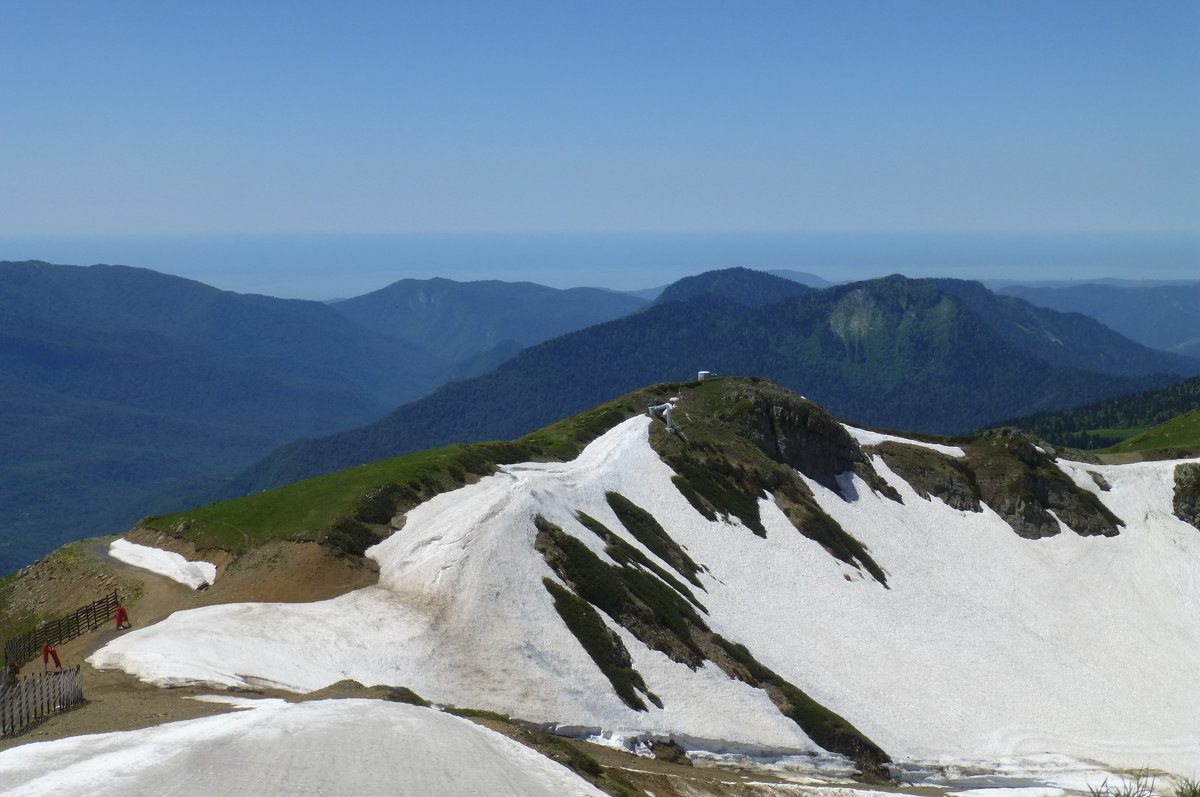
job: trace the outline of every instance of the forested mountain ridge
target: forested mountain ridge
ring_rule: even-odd
[[[15,569],[65,541],[112,529],[98,515],[125,525],[141,515],[133,504],[148,491],[242,468],[289,439],[327,433],[367,422],[399,403],[422,395],[441,382],[442,365],[416,347],[355,326],[322,303],[237,294],[146,269],[106,265],[82,267],[26,262],[0,262],[0,403],[5,423],[0,424],[0,573]]]
[[[331,304],[333,310],[362,327],[413,343],[451,364],[488,352],[507,342],[527,346],[579,329],[625,315],[643,306],[645,301],[629,294],[594,288],[557,289],[533,283],[490,281],[461,282],[438,278],[430,279],[403,279],[374,292]]]
[[[1021,298],[1036,305],[1061,311],[1082,313],[1096,319],[1117,332],[1145,345],[1182,354],[1200,357],[1200,281],[1190,285],[1115,285],[1091,284],[1052,288],[1036,286],[1011,286],[1000,289],[1000,293]]]
[[[1055,444],[1084,449],[1104,448],[1120,442],[1141,430],[1159,425],[1200,407],[1200,377],[1195,377],[1163,388],[1108,398],[1072,408],[1005,420],[991,426],[1015,426],[1031,432]]]
[[[285,378],[336,380],[366,391],[388,406],[424,394],[439,383],[445,364],[411,343],[395,340],[352,324],[322,302],[282,299],[220,290],[202,283],[141,268],[112,265],[77,267],[27,261],[0,263],[0,314],[12,320],[31,319],[83,331],[105,333],[149,333],[221,356],[239,360],[261,372]]]
[[[665,288],[655,300],[655,305],[675,301],[684,301],[703,295],[715,295],[747,307],[757,308],[778,302],[786,298],[814,293],[815,289],[796,281],[764,272],[739,267],[727,269],[716,270],[681,279]]]
[[[383,457],[452,442],[511,438],[645,384],[668,379],[686,379],[700,369],[729,374],[760,373],[819,401],[840,417],[877,426],[935,432],[963,432],[994,419],[1019,414],[1013,407],[1053,408],[1172,382],[1172,377],[1127,378],[1055,366],[1010,342],[963,302],[928,281],[893,277],[836,287],[753,309],[707,293],[688,301],[656,304],[641,313],[566,335],[530,348],[493,371],[475,379],[449,385],[366,426],[330,437],[291,443],[237,478],[230,494],[240,494]]]
[[[333,380],[279,379],[252,366],[162,338],[154,332],[97,332],[24,319],[0,318],[0,404],[5,422],[0,425],[0,527],[0,572],[7,572],[70,539],[100,532],[94,517],[99,512],[116,512],[118,522],[128,523],[139,515],[119,515],[126,506],[153,487],[235,469],[297,434],[326,432],[376,416],[380,405],[363,391]]]
[[[958,298],[982,316],[1005,339],[1053,364],[1128,376],[1138,376],[1157,373],[1177,373],[1184,376],[1200,375],[1200,359],[1166,352],[1135,341],[1101,323],[1091,316],[1077,312],[1062,312],[1037,306],[1023,299],[993,293],[977,282],[951,279],[930,280],[942,290]]]

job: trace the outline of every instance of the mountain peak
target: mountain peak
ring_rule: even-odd
[[[715,295],[747,307],[756,308],[775,303],[790,297],[812,293],[815,289],[797,282],[760,271],[739,267],[715,270],[682,279],[666,287],[656,300],[655,305],[675,301],[685,301],[703,295]]]

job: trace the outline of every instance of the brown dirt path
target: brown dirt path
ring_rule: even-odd
[[[268,545],[237,560],[227,559],[219,565],[216,585],[197,591],[163,576],[125,564],[107,555],[110,537],[79,544],[79,558],[70,568],[57,561],[36,564],[27,577],[27,597],[62,615],[117,587],[124,596],[134,596],[126,605],[133,628],[151,625],[180,610],[227,602],[264,600],[290,602],[321,600],[372,583],[378,578],[375,570],[329,556],[326,550],[312,544],[278,543]],[[23,744],[85,734],[134,729],[233,710],[230,706],[193,700],[188,698],[222,692],[211,687],[162,688],[146,684],[123,672],[96,670],[84,660],[117,635],[130,632],[117,630],[113,622],[58,646],[57,652],[64,667],[80,666],[85,702],[73,710],[48,717],[16,735],[0,738],[0,750]],[[22,676],[43,672],[40,656],[22,668]],[[252,692],[252,696],[297,697],[291,693]]]

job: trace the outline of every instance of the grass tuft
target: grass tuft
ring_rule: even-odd
[[[1184,777],[1174,779],[1173,797],[1200,797],[1200,779]]]
[[[1155,797],[1156,778],[1147,767],[1133,773],[1132,778],[1121,778],[1117,783],[1113,784],[1106,778],[1099,786],[1088,786],[1091,797]]]

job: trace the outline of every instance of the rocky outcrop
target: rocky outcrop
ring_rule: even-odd
[[[1082,536],[1116,536],[1124,523],[1102,504],[1094,494],[1080,488],[1054,464],[1053,454],[1035,438],[1017,429],[1007,428],[986,432],[967,447],[967,465],[974,475],[981,499],[1009,523],[1018,535],[1032,540],[1060,533],[1059,521]]]
[[[1089,469],[1088,474],[1101,491],[1106,492],[1111,491],[1111,485],[1103,475],[1096,471],[1090,471]]]
[[[1200,530],[1200,463],[1181,463],[1174,469],[1174,486],[1173,507],[1174,515]]]
[[[855,472],[874,490],[898,502],[900,497],[875,471],[855,440],[837,420],[820,406],[783,389],[769,389],[756,384],[753,388],[737,387],[725,398],[732,406],[731,418],[738,432],[774,461],[787,465],[826,487],[842,494],[836,476],[849,471]]]
[[[765,379],[733,378],[681,386],[675,418],[680,431],[671,435],[658,423],[651,428],[651,444],[677,475],[672,481],[698,512],[710,519],[737,517],[754,534],[767,535],[760,516],[759,500],[769,493],[797,530],[820,545],[833,556],[853,566],[863,568],[886,587],[886,574],[862,545],[821,508],[800,473],[842,494],[836,475],[853,470],[878,491],[899,502],[899,494],[878,475],[847,430],[822,408]]]
[[[965,463],[956,458],[925,447],[888,441],[865,449],[866,453],[881,456],[889,468],[911,485],[920,496],[927,499],[932,495],[937,497],[953,508],[965,511],[982,512],[979,490],[972,473]]]
[[[672,740],[665,742],[650,740],[648,746],[651,752],[656,759],[685,766],[692,766],[691,760],[687,755],[685,750],[677,743]]]

